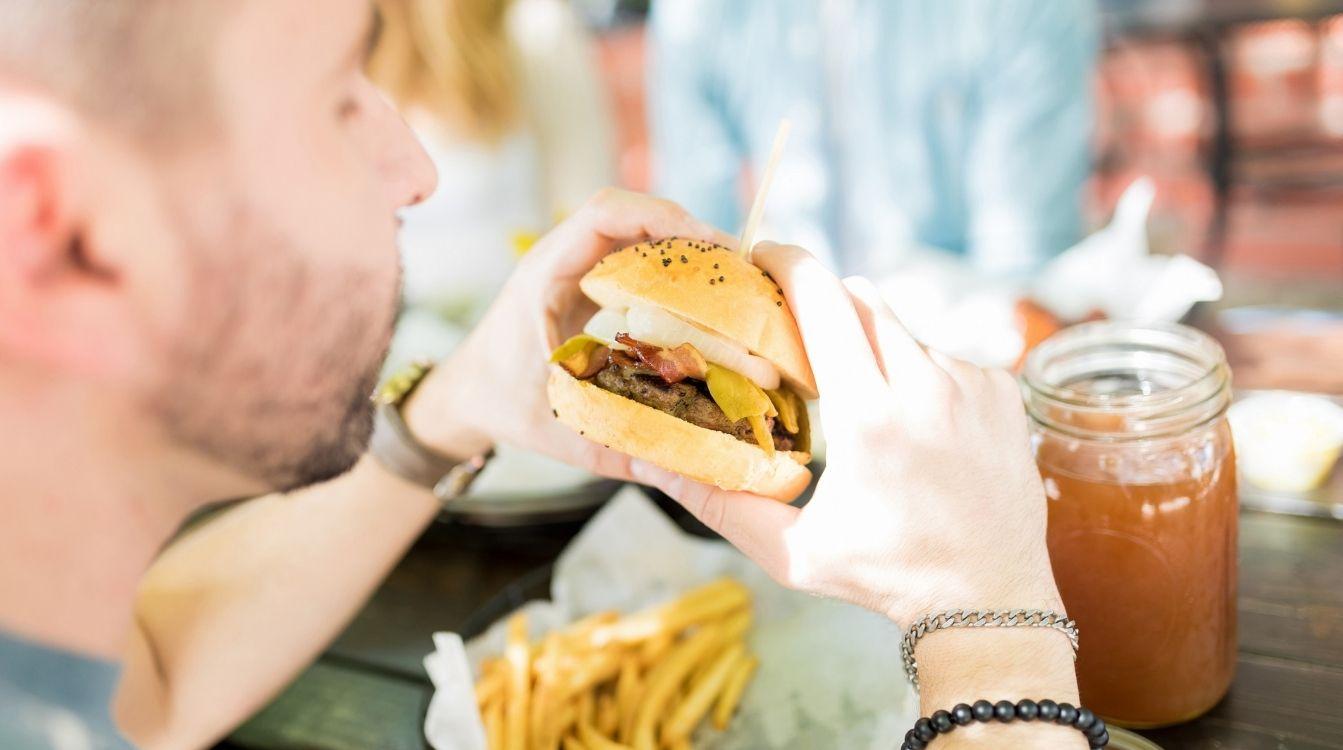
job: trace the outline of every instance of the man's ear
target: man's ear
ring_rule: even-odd
[[[98,191],[79,180],[98,170],[81,168],[80,160],[89,156],[70,129],[55,128],[44,132],[0,132],[0,360],[48,374],[121,379],[132,374],[137,337],[130,305],[123,292],[119,270],[96,263],[87,241],[98,205],[87,199]],[[0,101],[0,116],[11,114]]]

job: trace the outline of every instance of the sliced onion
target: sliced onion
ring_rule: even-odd
[[[621,310],[602,308],[584,325],[584,333],[602,341],[611,347],[624,350],[625,346],[616,342],[616,334],[629,332],[625,312]]]
[[[623,317],[629,333],[633,338],[663,347],[672,348],[687,342],[695,347],[708,362],[714,363],[739,373],[766,390],[778,389],[780,382],[779,371],[769,361],[751,354],[745,347],[718,334],[702,329],[659,308],[641,305],[630,308]],[[603,336],[588,330],[589,334],[599,338]]]

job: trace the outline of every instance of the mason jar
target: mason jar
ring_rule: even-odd
[[[1080,633],[1078,672],[1083,703],[1114,724],[1143,728],[1186,722],[1204,713],[1220,700],[1230,685],[1236,660],[1237,492],[1234,452],[1226,412],[1230,399],[1230,373],[1221,347],[1207,335],[1183,325],[1105,321],[1080,325],[1060,331],[1034,349],[1024,363],[1023,380],[1034,451],[1048,497],[1048,543],[1055,575],[1069,615],[1077,621]]]

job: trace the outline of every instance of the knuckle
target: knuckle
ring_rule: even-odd
[[[624,191],[618,188],[611,186],[606,186],[597,190],[588,200],[584,206],[589,209],[600,209],[606,207],[620,199]]]

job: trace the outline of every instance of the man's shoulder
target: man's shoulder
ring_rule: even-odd
[[[31,643],[0,632],[0,748],[7,750],[131,750],[131,746],[119,735],[111,720],[109,706],[117,675],[116,666]]]

